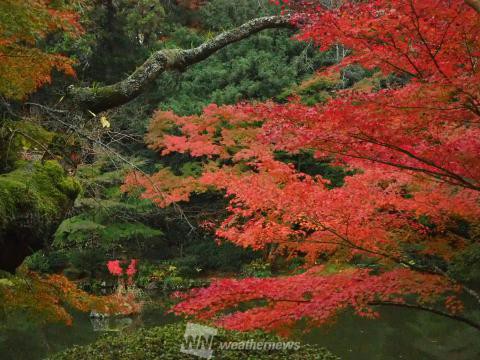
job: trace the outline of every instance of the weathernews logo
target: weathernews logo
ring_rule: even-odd
[[[181,346],[180,351],[184,353],[194,355],[201,358],[210,359],[213,357],[213,348],[214,338],[217,334],[218,330],[214,328],[202,325],[191,323],[187,323],[186,329],[184,335],[184,340]],[[284,350],[300,350],[300,342],[292,342],[294,341],[284,342],[261,341],[247,340],[249,341],[225,342],[219,342],[215,348],[220,351],[225,350],[261,351]]]
[[[193,355],[203,358],[207,359],[211,359],[213,355],[213,350],[212,348],[214,336],[217,336],[218,330],[214,328],[202,325],[191,323],[187,323],[186,329],[184,335],[184,341],[181,346],[180,352]]]

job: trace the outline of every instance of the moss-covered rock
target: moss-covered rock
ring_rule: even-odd
[[[51,360],[126,360],[193,359],[197,357],[180,352],[180,348],[184,341],[185,323],[177,323],[149,329],[142,329],[134,333],[123,333],[116,335],[109,335],[92,344],[85,346],[76,346],[53,356]],[[212,345],[213,354],[215,359],[240,359],[263,360],[272,359],[307,360],[338,360],[340,359],[324,348],[316,346],[301,344],[299,349],[277,350],[231,350],[219,349],[219,344],[223,342],[236,342],[240,343],[255,342],[269,343],[288,342],[273,335],[258,332],[250,332],[246,333],[229,331],[218,329],[218,334],[214,337]]]
[[[57,161],[35,162],[29,162],[21,161],[16,163],[16,170],[0,175],[0,245],[2,250],[0,254],[0,269],[12,271],[21,263],[26,256],[43,247],[50,238],[68,210],[72,207],[74,201],[80,190],[80,185],[76,180],[66,175],[64,170]]]

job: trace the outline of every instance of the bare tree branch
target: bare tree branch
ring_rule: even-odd
[[[147,86],[153,82],[159,75],[168,70],[173,69],[182,70],[191,65],[200,62],[229,44],[239,41],[265,29],[272,28],[293,28],[289,15],[270,16],[253,19],[234,29],[224,32],[219,35],[195,48],[186,50],[180,49],[166,49],[155,52],[139,67],[125,79],[114,84],[101,87],[81,87],[69,86],[68,95],[76,105],[83,109],[98,112],[122,105],[132,100],[143,92]]]

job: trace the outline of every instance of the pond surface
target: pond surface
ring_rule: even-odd
[[[380,311],[381,319],[371,320],[357,317],[352,314],[342,314],[334,324],[313,330],[302,337],[304,342],[318,344],[326,347],[345,360],[469,360],[480,359],[480,332],[460,322],[428,313],[409,309],[393,308],[385,308]]]
[[[464,324],[432,314],[406,309],[386,308],[381,311],[381,318],[377,320],[364,319],[348,314],[341,315],[335,323],[314,330],[300,337],[304,342],[318,344],[326,347],[346,360],[395,360],[399,359],[418,360],[467,360],[480,359],[480,333]],[[112,328],[125,327],[124,331],[131,331],[139,327],[158,326],[177,321],[177,318],[158,309],[145,311],[141,316],[124,321],[99,322],[89,318],[88,314],[76,313],[73,326],[56,325],[38,326],[20,317],[15,321],[0,327],[0,360],[32,360],[43,359],[50,354],[56,353],[76,344],[80,345],[90,343],[106,332],[94,331],[94,327]]]

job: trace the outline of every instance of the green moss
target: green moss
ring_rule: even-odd
[[[10,173],[0,175],[0,229],[10,222],[15,220],[20,210],[35,213],[42,217],[53,218],[57,217],[61,209],[64,209],[66,204],[74,200],[80,190],[80,186],[77,181],[66,176],[62,167],[56,161],[48,161],[43,164],[22,162],[17,162],[18,168]]]
[[[14,163],[19,157],[21,151],[43,151],[51,141],[54,135],[53,133],[48,131],[30,119],[17,121],[7,119],[2,121],[0,129],[0,172],[9,171],[11,170]]]
[[[165,49],[161,51],[163,52],[162,53],[165,57],[167,61],[167,66],[171,66],[175,64],[177,61],[181,59],[182,55],[182,50],[180,49]]]
[[[80,190],[80,183],[66,175],[62,167],[56,161],[36,162],[17,161],[15,170],[5,174],[0,175],[0,241],[4,247],[4,252],[0,258],[0,268],[7,268],[4,264],[9,255],[13,256],[10,262],[20,261],[21,256],[28,255],[32,250],[39,249],[48,240],[58,224],[63,218],[66,212],[72,205]]]
[[[185,323],[178,323],[149,329],[142,329],[134,333],[107,336],[90,345],[84,346],[76,346],[53,356],[51,360],[93,360],[97,359],[108,360],[129,360],[140,359],[144,360],[155,359],[193,359],[194,356],[180,352],[180,348],[184,341],[183,335],[185,330]],[[245,342],[249,341],[262,342],[283,342],[289,341],[272,335],[259,332],[235,332],[218,329],[218,334],[214,338],[212,348],[215,358],[220,359],[242,359],[261,360],[274,359],[278,360],[287,359],[292,360],[301,359],[338,360],[340,359],[324,348],[316,346],[301,344],[300,349],[278,350],[222,350],[218,348],[220,342]]]

